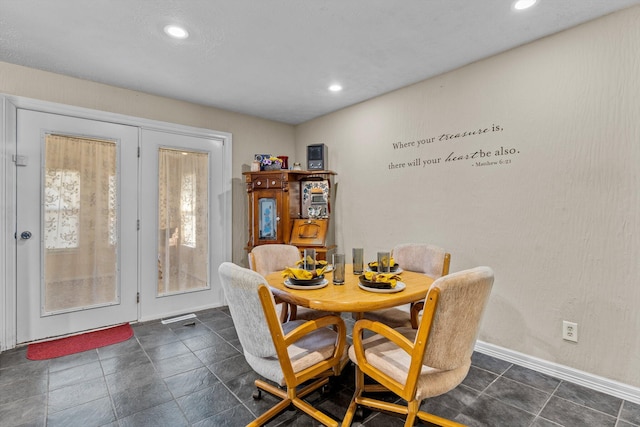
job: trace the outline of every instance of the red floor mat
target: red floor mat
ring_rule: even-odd
[[[44,342],[29,344],[27,350],[26,357],[31,360],[41,360],[55,358],[85,351],[125,341],[133,336],[133,331],[129,323],[110,328]]]

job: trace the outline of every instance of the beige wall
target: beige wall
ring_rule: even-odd
[[[297,157],[302,158],[306,144],[323,142],[329,145],[329,167],[338,173],[336,216],[339,248],[348,253],[353,246],[365,246],[365,257],[372,260],[375,252],[401,242],[432,242],[452,252],[452,272],[479,265],[490,265],[496,273],[495,285],[479,339],[525,354],[635,386],[640,386],[640,241],[640,25],[640,7],[635,7],[298,126],[296,130]],[[561,340],[562,319],[579,323],[579,342],[575,344]],[[446,157],[481,153],[492,155],[446,162]],[[481,130],[488,131],[441,141],[439,136]],[[432,142],[396,149],[395,142],[408,143],[432,138]],[[413,159],[428,160],[441,159],[438,163],[410,167]],[[495,155],[512,148],[515,154]],[[498,165],[476,165],[490,160]],[[404,167],[389,169],[390,162]]]
[[[248,238],[246,227],[246,200],[242,172],[248,170],[254,153],[268,153],[276,155],[290,155],[290,161],[294,161],[294,130],[293,126],[226,111],[124,89],[5,63],[0,62],[0,93],[48,101],[132,116],[231,133],[233,142],[233,209],[233,261],[247,265],[245,246]]]

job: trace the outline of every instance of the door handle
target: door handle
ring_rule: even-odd
[[[20,238],[24,240],[27,240],[31,238],[32,237],[32,233],[29,231],[24,231],[20,234]]]

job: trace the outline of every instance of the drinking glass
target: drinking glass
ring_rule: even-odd
[[[316,266],[316,250],[314,249],[304,249],[303,254],[303,269],[311,271],[315,270]]]
[[[389,273],[391,268],[390,263],[390,252],[378,252],[377,254],[378,272],[381,273]]]
[[[363,248],[353,248],[352,250],[353,262],[353,274],[357,274],[358,275],[363,273],[364,267],[364,263]]]
[[[333,254],[333,285],[340,285],[344,284],[345,278],[345,254]]]

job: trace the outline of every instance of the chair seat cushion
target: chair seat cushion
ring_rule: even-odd
[[[363,340],[366,360],[374,367],[400,383],[405,384],[411,361],[411,356],[388,339],[377,334]],[[466,376],[471,364],[470,358],[468,363],[451,370],[441,370],[423,365],[417,384],[416,399],[420,400],[446,393],[457,386]],[[417,330],[403,327],[395,330],[411,341],[415,340]],[[349,350],[349,357],[353,362],[357,363],[354,349],[352,345]]]
[[[329,328],[322,328],[305,336],[301,339],[288,347],[288,352],[294,372],[299,372],[322,361],[330,358],[333,354],[337,337],[336,332]],[[259,358],[245,352],[245,357],[250,366],[259,374],[282,386],[286,384],[277,356],[273,357]],[[294,320],[282,324],[283,331],[286,334],[305,322],[304,320]]]
[[[329,358],[333,355],[337,338],[336,332],[329,328],[322,328],[305,336],[288,347],[288,352],[294,372],[298,372]],[[282,324],[285,334],[292,330],[300,324],[304,323],[304,321],[293,321]]]

